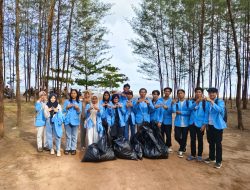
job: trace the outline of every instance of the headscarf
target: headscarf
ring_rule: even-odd
[[[49,107],[48,108],[54,107],[52,108],[57,108],[58,105],[57,96],[55,93],[51,93],[49,96],[49,98],[47,104],[45,104]],[[50,113],[50,118],[52,118],[55,113],[54,114],[54,110],[51,110]],[[54,95],[55,99],[57,100],[53,103],[52,104],[51,99]]]

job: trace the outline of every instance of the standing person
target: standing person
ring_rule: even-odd
[[[124,133],[125,121],[125,106],[121,103],[119,101],[119,96],[118,94],[114,94],[113,96],[112,94],[112,102],[110,110],[109,108],[109,113],[111,117],[111,137],[114,139],[120,137],[122,137]]]
[[[35,104],[36,115],[35,118],[35,125],[37,129],[37,150],[38,152],[42,152],[43,150],[43,142],[42,138],[44,135],[44,147],[47,146],[46,141],[46,132],[44,132],[46,120],[44,113],[44,111],[46,103],[45,103],[47,98],[46,96],[46,92],[42,91],[40,92],[39,93],[39,98]]]
[[[133,107],[134,105],[135,115],[135,120],[137,125],[138,131],[144,126],[142,125],[149,125],[150,123],[150,113],[154,108],[154,107],[151,100],[150,99],[146,97],[147,91],[145,88],[141,88],[139,91],[139,94],[140,96],[136,102],[135,100]]]
[[[111,107],[110,94],[108,91],[105,91],[103,95],[103,99],[100,101],[100,105],[103,107],[102,120],[102,125],[105,130],[105,131],[107,135],[109,131],[109,127],[111,126],[111,118],[109,112],[109,108]]]
[[[131,138],[135,133],[135,115],[133,106],[134,104],[133,95],[133,91],[129,90],[127,93],[127,97],[125,115],[125,123],[124,136],[126,140],[129,140],[129,133],[131,134],[130,137]]]
[[[203,145],[203,139],[204,131],[208,122],[207,117],[208,119],[208,112],[206,108],[206,102],[204,98],[203,97],[203,90],[201,87],[197,87],[196,89],[195,87],[195,99],[191,101],[190,108],[191,113],[190,120],[189,125],[190,123],[190,128],[191,148],[191,155],[188,156],[187,160],[189,161],[193,160],[202,161]],[[196,157],[196,137],[198,140],[198,154],[196,159]]]
[[[86,136],[86,128],[84,128],[84,123],[86,119],[85,109],[87,104],[90,104],[91,100],[91,92],[89,91],[85,91],[83,94],[82,106],[81,119],[81,123],[80,121],[81,125],[80,135],[81,145],[81,149],[85,149],[86,145],[85,146],[86,138],[85,140]]]
[[[126,85],[125,83],[123,87],[123,91],[120,95],[120,99],[119,97],[121,103],[126,103],[127,99],[127,94],[130,89],[130,86],[127,82]]]
[[[152,127],[156,127],[160,129],[161,129],[161,126],[163,118],[163,108],[162,110],[163,103],[159,97],[160,93],[159,90],[153,90],[152,93],[153,96],[152,103],[154,107],[155,108],[151,111],[150,115],[150,119],[151,125]]]
[[[97,143],[99,139],[100,138],[102,137],[104,129],[103,130],[101,115],[102,117],[103,107],[99,104],[98,97],[98,96],[94,94],[91,98],[91,103],[86,105],[85,111],[86,117],[85,123],[84,126],[86,129],[86,146],[88,146],[94,143]]]
[[[79,100],[79,95],[77,90],[75,89],[71,89],[70,95],[70,99],[65,101],[64,104],[63,112],[65,113],[65,119],[64,123],[66,134],[66,144],[64,152],[65,155],[68,155],[70,152],[72,156],[76,154],[77,142],[78,132],[78,128],[80,124],[80,117],[82,110],[82,104]]]
[[[189,106],[189,100],[186,100],[185,97],[185,91],[182,89],[178,89],[180,90],[177,90],[178,101],[174,104],[173,108],[173,112],[176,113],[175,122],[175,139],[178,143],[179,145],[178,157],[182,158],[184,153],[186,152],[187,138],[189,126],[190,113]]]
[[[205,161],[205,163],[208,163],[216,161],[214,167],[218,169],[221,168],[222,164],[222,144],[223,130],[227,127],[226,123],[225,114],[226,116],[225,110],[225,106],[224,101],[218,98],[218,89],[214,88],[210,88],[207,90],[210,97],[206,99],[208,103],[208,119],[207,134],[207,138],[209,145],[209,157],[203,161]]]
[[[165,89],[164,87],[164,97],[163,97],[159,99],[163,102],[163,119],[162,123],[161,128],[162,135],[165,140],[165,134],[166,136],[166,145],[168,148],[168,152],[171,153],[173,152],[172,147],[171,149],[172,145],[171,135],[172,131],[172,117],[173,105],[174,103],[171,97],[170,96],[172,92],[172,90],[170,87],[166,87]]]
[[[50,152],[51,154],[55,154],[53,146],[53,137],[55,138],[56,150],[56,154],[57,156],[61,156],[60,148],[61,146],[61,138],[63,133],[62,129],[63,119],[62,109],[59,103],[58,104],[57,95],[53,93],[51,94],[50,95],[48,101],[45,107],[44,112],[46,120],[46,135],[48,143],[48,148],[50,148]]]

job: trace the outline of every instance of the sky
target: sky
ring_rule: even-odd
[[[135,15],[133,11],[132,6],[138,7],[140,0],[102,0],[102,2],[107,3],[112,3],[113,5],[111,10],[111,14],[104,19],[105,25],[110,32],[106,37],[109,42],[109,44],[114,47],[111,50],[111,54],[113,57],[110,62],[114,66],[120,68],[121,73],[125,74],[129,79],[128,83],[131,85],[131,90],[138,94],[139,89],[143,87],[147,89],[150,94],[152,90],[159,89],[159,82],[155,81],[150,81],[143,79],[143,75],[137,72],[138,66],[138,57],[132,53],[132,49],[129,44],[129,39],[136,37],[131,27],[126,19],[131,20]],[[119,90],[122,90],[122,84]]]

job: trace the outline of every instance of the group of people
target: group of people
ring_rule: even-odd
[[[53,147],[53,137],[55,138],[56,152],[57,156],[61,156],[60,147],[63,133],[62,126],[64,124],[66,136],[66,143],[64,153],[66,155],[70,154],[75,155],[77,146],[78,128],[80,126],[80,134],[81,148],[83,149],[93,143],[95,143],[104,135],[109,134],[112,139],[123,137],[128,140],[145,125],[149,125],[153,128],[159,128],[170,153],[173,152],[171,134],[174,125],[174,135],[175,139],[179,145],[178,157],[183,158],[186,151],[188,132],[190,133],[190,140],[191,153],[187,158],[188,161],[196,160],[200,162],[203,161],[206,163],[215,162],[215,168],[220,168],[222,165],[222,141],[223,129],[227,127],[226,122],[226,111],[224,101],[218,98],[218,90],[215,88],[208,88],[209,97],[203,97],[204,90],[199,87],[195,88],[195,95],[194,99],[185,99],[185,90],[181,89],[177,90],[177,99],[170,98],[173,90],[169,87],[164,88],[164,96],[160,98],[160,92],[157,90],[152,91],[152,98],[147,97],[147,90],[144,88],[139,89],[139,98],[134,98],[129,84],[124,84],[122,93],[115,93],[111,95],[107,90],[100,101],[98,95],[93,94],[89,91],[85,91],[82,97],[79,96],[79,92],[72,88],[69,97],[64,103],[63,109],[58,102],[56,94],[50,94],[48,100],[45,92],[39,92],[39,99],[36,103],[36,108],[37,144],[39,152],[43,151],[42,140],[43,129],[46,129],[46,138],[44,146],[53,154],[55,154]],[[202,156],[203,150],[203,136],[206,129],[207,139],[209,146],[209,157],[204,160]],[[173,125],[173,113],[176,114]],[[198,141],[198,151],[196,147],[196,141]]]

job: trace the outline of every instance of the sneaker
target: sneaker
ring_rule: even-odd
[[[184,155],[186,152],[186,148],[184,148],[183,153]]]
[[[168,149],[168,153],[172,153],[173,151],[173,150],[170,146]]]
[[[197,161],[199,162],[203,161],[202,156],[197,156]]]
[[[215,160],[211,160],[210,158],[206,158],[205,160],[204,158],[204,162],[207,164],[209,164],[211,162],[215,162]]]
[[[196,159],[197,158],[191,155],[190,154],[187,158],[188,161],[191,161]]]
[[[222,165],[222,163],[218,163],[216,162],[214,166],[214,168],[220,169]]]
[[[57,151],[57,152],[56,156],[59,157],[61,156],[61,151]]]
[[[182,151],[178,151],[178,156],[179,158],[183,158],[183,152]]]
[[[53,155],[55,154],[53,147],[50,151],[50,154]]]
[[[43,152],[43,148],[38,148],[37,151],[39,152]]]

